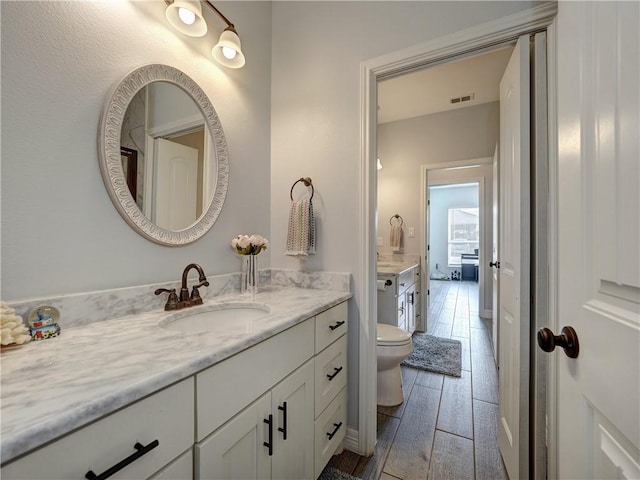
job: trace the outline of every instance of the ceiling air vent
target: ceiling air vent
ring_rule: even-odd
[[[474,93],[470,93],[472,94],[468,94],[457,97],[451,98],[450,101],[451,104],[456,104],[464,102],[467,102],[474,99]]]

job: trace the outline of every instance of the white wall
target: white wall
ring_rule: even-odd
[[[204,7],[210,30],[205,38],[194,39],[175,32],[166,22],[163,2],[44,2],[1,2],[2,140],[2,240],[2,299],[8,301],[176,280],[189,262],[199,262],[210,275],[240,270],[240,264],[228,245],[232,237],[242,232],[269,234],[270,106],[271,3],[267,2],[215,2],[218,7],[234,22],[241,37],[248,64],[241,70],[229,70],[214,63],[209,52],[225,24]],[[157,245],[136,234],[118,214],[106,192],[97,161],[97,124],[109,89],[133,68],[150,63],[164,63],[182,70],[199,84],[215,106],[226,134],[230,156],[230,184],[224,209],[211,231],[192,245],[172,248]],[[261,265],[268,266],[269,251],[263,254]]]
[[[357,272],[358,229],[361,222],[358,206],[360,171],[360,63],[369,59],[425,42],[432,39],[532,7],[536,2],[273,2],[272,77],[271,222],[272,266],[281,267]],[[304,263],[278,254],[284,250],[291,183],[301,176],[312,176],[316,190],[318,221],[318,254]],[[359,306],[362,300],[362,285],[353,284],[355,298],[350,305],[348,394],[349,398],[348,424],[357,429],[358,413],[358,344],[360,323],[370,321],[359,317]]]
[[[499,102],[492,102],[477,106],[387,123],[378,126],[378,151],[383,167],[378,173],[378,216],[379,234],[383,239],[384,245],[378,248],[381,253],[390,253],[389,240],[389,217],[397,212],[403,217],[405,228],[405,253],[420,254],[423,237],[420,231],[421,166],[439,164],[454,161],[494,156],[493,155],[499,136]],[[407,237],[408,228],[413,226],[417,235],[413,238]]]

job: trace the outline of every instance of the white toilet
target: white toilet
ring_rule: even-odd
[[[385,324],[377,323],[377,404],[383,406],[393,406],[401,404],[404,399],[402,387],[402,379],[400,367],[400,363],[410,355],[413,350],[411,338],[411,334],[406,331],[394,326]]]

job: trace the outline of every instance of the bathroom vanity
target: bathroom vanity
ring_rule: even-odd
[[[379,262],[377,268],[377,278],[379,287],[377,293],[378,323],[390,324],[412,333],[416,330],[416,322],[420,315],[419,297],[420,293],[420,264],[408,262]]]
[[[2,353],[2,479],[101,478],[142,478],[165,479],[200,478],[317,478],[344,438],[346,428],[347,308],[348,292],[270,287],[256,296],[254,303],[267,310],[259,320],[212,333],[178,332],[161,327],[169,312],[156,311],[70,328],[54,339],[31,343],[21,349]],[[247,299],[232,293],[187,310],[197,313],[221,307],[232,308],[244,305]]]

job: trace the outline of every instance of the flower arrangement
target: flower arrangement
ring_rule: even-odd
[[[238,254],[245,255],[256,255],[268,248],[269,240],[259,235],[253,235],[239,235],[231,241],[231,246]]]

